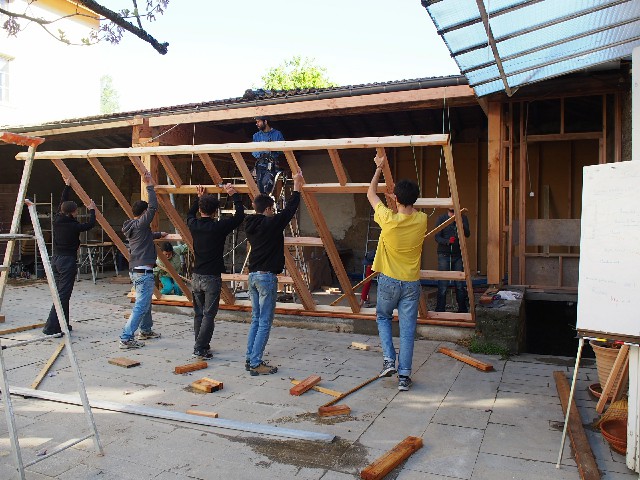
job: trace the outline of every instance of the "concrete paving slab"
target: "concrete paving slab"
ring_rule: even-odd
[[[580,478],[577,467],[573,466],[563,466],[559,469],[556,469],[555,462],[549,463],[537,461],[532,461],[505,456],[483,453],[479,453],[472,475],[469,480],[538,480],[546,478],[557,480],[575,480]]]
[[[274,326],[265,357],[280,369],[277,375],[251,377],[243,368],[249,322],[225,321],[233,316],[221,311],[212,342],[214,356],[207,369],[188,375],[173,375],[173,366],[189,362],[194,342],[189,308],[154,312],[154,327],[164,336],[135,351],[119,351],[116,340],[132,306],[125,297],[127,286],[82,281],[77,283],[72,302],[73,342],[90,398],[183,412],[189,408],[219,412],[221,418],[337,435],[332,444],[299,442],[229,430],[95,410],[94,415],[107,455],[97,458],[90,439],[57,456],[56,463],[41,462],[42,473],[32,473],[29,478],[155,479],[164,480],[189,479],[232,478],[282,478],[339,480],[357,478],[359,471],[410,434],[424,436],[425,446],[392,474],[403,480],[418,478],[431,480],[579,478],[568,447],[565,453],[563,470],[556,472],[554,463],[560,443],[562,415],[552,374],[558,369],[571,378],[574,359],[536,355],[522,355],[505,360],[489,355],[471,355],[494,365],[496,372],[484,373],[435,351],[440,346],[465,350],[450,342],[418,339],[415,344],[413,372],[414,387],[408,392],[397,392],[397,378],[383,378],[344,399],[353,411],[347,417],[319,418],[316,408],[332,398],[314,391],[297,398],[289,395],[290,377],[301,379],[316,373],[322,376],[321,386],[344,392],[376,375],[382,364],[377,335],[329,332],[324,321],[321,330]],[[87,428],[79,407],[15,397],[16,415],[27,450],[65,440],[72,427],[83,432]],[[3,312],[11,310],[6,327],[33,324],[34,318],[47,316],[50,300],[46,285],[8,288]],[[53,342],[46,348],[17,347],[10,358],[14,385],[29,386],[55,347]],[[598,432],[587,432],[599,466],[607,478],[638,478],[626,466],[623,455],[613,454]],[[595,400],[586,392],[589,385],[598,381],[594,367],[586,364],[580,370],[576,399],[585,423],[595,418]],[[76,382],[64,352],[52,369],[55,375],[44,379],[41,389],[74,394]],[[4,416],[0,415],[0,476],[8,479],[13,472]],[[214,394],[194,394],[186,385],[204,376],[222,380],[226,388]],[[106,363],[113,356],[127,356],[141,361],[141,366],[127,370]],[[353,340],[374,346],[370,352],[348,348]],[[34,338],[41,334],[37,330],[20,334],[20,338]],[[28,298],[30,307],[25,316],[24,300]]]

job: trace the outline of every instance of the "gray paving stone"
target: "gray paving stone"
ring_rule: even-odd
[[[469,480],[539,480],[547,478],[557,480],[576,480],[580,477],[576,466],[561,466],[560,470],[555,468],[555,462],[549,463],[537,461],[530,461],[519,458],[483,453],[479,453],[472,475]]]

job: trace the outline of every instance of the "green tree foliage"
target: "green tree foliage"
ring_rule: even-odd
[[[112,77],[108,75],[103,75],[100,79],[101,90],[100,107],[100,114],[108,114],[116,112],[120,110],[119,101],[119,95],[113,86]]]
[[[314,59],[306,57],[294,56],[291,60],[286,60],[278,66],[270,69],[261,77],[263,82],[263,88],[270,90],[287,90],[309,88],[324,88],[336,86],[327,76],[327,69],[316,64]]]

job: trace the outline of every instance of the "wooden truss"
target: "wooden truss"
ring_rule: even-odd
[[[320,246],[324,247],[349,306],[317,305],[290,252],[285,247],[285,262],[288,276],[281,276],[280,283],[291,283],[301,303],[277,303],[277,310],[305,315],[333,316],[375,319],[375,308],[361,308],[319,205],[317,194],[367,193],[367,183],[349,183],[339,153],[343,149],[375,149],[377,155],[386,157],[385,148],[427,146],[441,146],[444,152],[451,196],[447,198],[419,198],[414,207],[422,209],[454,208],[457,224],[463,224],[453,164],[452,149],[448,135],[401,136],[250,143],[240,143],[163,146],[158,145],[123,148],[39,152],[35,154],[35,160],[50,160],[63,176],[71,180],[71,186],[82,201],[88,204],[89,196],[64,163],[68,159],[83,159],[90,164],[129,218],[133,215],[126,198],[101,164],[101,159],[116,158],[129,158],[139,173],[149,170],[157,181],[160,164],[174,185],[159,185],[155,187],[159,204],[179,234],[172,236],[172,240],[182,239],[192,249],[192,238],[182,214],[169,202],[169,195],[196,194],[196,185],[185,185],[174,166],[171,157],[184,154],[198,156],[214,184],[205,185],[206,193],[223,193],[222,178],[210,154],[230,155],[246,183],[234,185],[236,190],[253,198],[259,191],[243,154],[259,151],[283,151],[291,171],[296,172],[300,169],[295,151],[326,151],[338,179],[337,183],[304,184],[300,193],[320,237],[285,237],[285,246]],[[460,236],[460,242],[465,272],[442,272],[431,270],[420,270],[421,279],[465,280],[469,294],[470,313],[429,312],[422,297],[419,312],[419,323],[473,327],[475,318],[474,300],[465,236]],[[128,259],[130,253],[102,213],[96,210],[96,219],[121,253]],[[223,283],[221,309],[250,309],[250,301],[236,300],[228,285]],[[394,182],[389,164],[385,162],[384,175],[385,183],[379,183],[378,192],[387,195],[387,201],[392,202]],[[180,286],[188,300],[192,300],[190,289],[179,275],[165,262],[171,275]],[[247,280],[247,274],[222,274],[225,282]],[[180,300],[175,296],[162,296],[156,290],[156,299],[169,301]],[[25,160],[27,154],[17,154],[16,159]]]

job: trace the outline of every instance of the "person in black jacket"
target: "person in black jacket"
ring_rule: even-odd
[[[464,271],[459,240],[459,233],[457,224],[455,221],[436,233],[435,240],[438,244],[437,252],[438,256],[438,270],[443,271]],[[465,280],[462,281],[455,281],[456,293],[456,298],[459,313],[468,313],[468,300]],[[446,293],[449,282],[446,280],[438,280],[438,287],[436,311],[441,312],[445,312],[446,298]],[[450,208],[447,213],[440,216],[437,221],[437,225],[440,225],[450,218],[454,216],[454,209]],[[466,215],[462,215],[463,231],[465,237],[470,237],[470,231],[468,219]]]
[[[92,199],[87,207],[90,213],[89,221],[85,223],[78,222],[75,217],[78,207],[75,201],[69,201],[70,180],[65,178],[65,187],[62,193],[58,210],[53,219],[53,249],[51,263],[56,285],[68,327],[71,332],[71,328],[69,315],[69,304],[74,285],[77,272],[77,252],[80,245],[80,233],[87,231],[94,227],[96,219],[95,214],[95,204]],[[51,309],[43,331],[44,335],[55,335],[61,333],[61,327],[54,304]]]
[[[195,343],[193,356],[202,359],[211,359],[210,344],[215,326],[215,317],[218,310],[222,283],[221,274],[226,272],[223,258],[223,254],[226,236],[241,224],[244,218],[244,209],[240,197],[231,184],[226,184],[223,188],[232,199],[235,207],[234,217],[216,220],[217,213],[219,206],[219,200],[213,195],[205,194],[205,188],[199,184],[196,188],[197,196],[187,215],[187,223],[193,238],[193,245],[195,260],[192,283],[194,318]],[[201,218],[195,216],[199,210]]]
[[[300,190],[305,180],[300,171],[293,176],[294,191],[284,209],[276,214],[274,210],[274,199],[265,194],[257,195],[252,203],[257,214],[248,216],[245,229],[251,248],[249,259],[249,291],[252,307],[252,320],[249,330],[245,366],[252,376],[277,373],[277,368],[264,363],[262,358],[269,336],[275,310],[278,280],[276,275],[283,271],[285,265],[283,232],[297,211],[300,201]]]

